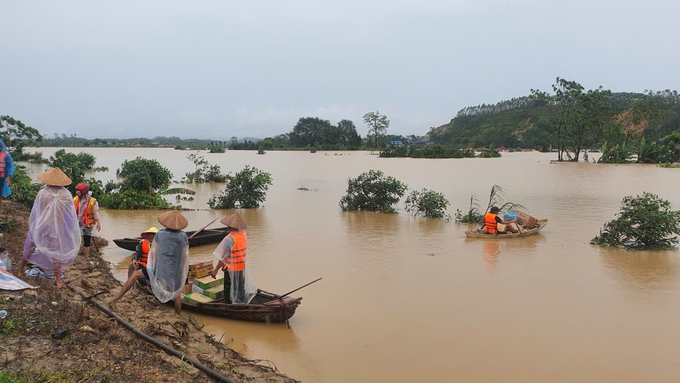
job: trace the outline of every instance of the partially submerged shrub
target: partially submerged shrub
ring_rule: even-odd
[[[501,155],[499,151],[492,146],[487,149],[482,150],[478,156],[478,157],[483,158],[496,158],[501,157]]]
[[[147,192],[128,189],[118,192],[106,193],[100,196],[98,199],[100,206],[109,209],[125,210],[146,209],[168,207],[169,205],[161,195],[152,195]]]
[[[414,216],[421,215],[431,218],[447,218],[446,210],[449,202],[442,193],[426,189],[423,188],[421,191],[412,191],[407,198],[405,202],[405,207],[406,211]]]
[[[38,192],[42,187],[43,185],[39,183],[33,183],[31,177],[26,172],[26,168],[20,165],[16,165],[14,174],[11,178],[11,183],[12,195],[9,197],[12,201],[30,206],[32,205]]]
[[[206,183],[225,182],[228,175],[221,173],[221,169],[219,165],[210,165],[207,160],[203,156],[194,153],[187,155],[187,158],[193,162],[196,168],[195,172],[186,173],[182,181],[189,183]]]
[[[459,209],[456,210],[455,217],[455,222],[460,223],[476,224],[483,222],[484,215],[480,212],[480,208],[478,200],[473,194],[470,199],[470,206],[468,210],[465,214]]]
[[[363,173],[356,178],[352,178],[348,179],[348,185],[347,194],[342,197],[339,204],[342,210],[349,211],[355,210],[372,211],[387,213],[396,213],[395,206],[403,196],[407,188],[407,185],[390,176],[386,176],[383,172],[375,170],[371,170]]]
[[[261,203],[265,201],[268,188],[272,185],[272,178],[270,173],[262,171],[254,167],[247,166],[241,171],[232,176],[231,173],[226,176],[227,185],[224,191],[217,195],[210,198],[207,204],[213,209],[233,209],[237,207],[244,208],[254,208],[259,207]]]
[[[645,192],[640,196],[628,196],[623,199],[621,208],[617,218],[606,223],[600,234],[591,240],[591,244],[603,246],[622,247],[629,249],[649,250],[674,248],[678,241],[678,235],[680,235],[680,211],[673,211],[670,202],[659,197],[654,194]]]
[[[125,178],[121,185],[121,190],[128,190],[145,191],[154,194],[161,189],[166,189],[169,185],[173,175],[168,169],[164,167],[155,159],[147,159],[140,157],[133,160],[125,160],[122,164],[121,168],[117,170],[117,176]]]

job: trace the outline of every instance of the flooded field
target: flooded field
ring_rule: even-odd
[[[478,382],[679,381],[680,369],[677,358],[680,347],[680,252],[633,252],[595,247],[587,243],[617,211],[622,197],[647,191],[657,193],[680,209],[680,170],[641,165],[549,164],[556,154],[506,153],[499,159],[382,159],[365,152],[269,152],[265,155],[235,151],[222,154],[205,154],[206,159],[226,172],[253,165],[272,174],[273,183],[263,208],[239,211],[248,225],[249,245],[248,260],[259,288],[282,293],[319,277],[324,280],[298,292],[304,299],[289,326],[256,324],[199,316],[206,329],[249,358],[271,360],[281,371],[305,382],[450,381]],[[468,226],[438,220],[409,217],[402,209],[398,215],[341,211],[337,203],[347,189],[346,179],[376,168],[408,184],[411,189],[430,188],[444,193],[451,203],[449,214],[468,207],[471,193],[486,203],[491,185],[500,183],[509,190],[511,200],[525,205],[533,216],[551,220],[538,236],[504,241],[464,238]],[[111,170],[94,176],[105,181],[113,178],[122,161],[140,156],[157,159],[174,173],[176,181],[194,168],[184,152],[167,149],[70,148],[71,152],[86,151],[97,156],[97,166],[107,166]],[[102,236],[108,239],[132,236],[157,223],[158,211],[102,211]],[[186,212],[192,231],[229,212],[207,210],[206,200],[224,187],[217,184],[187,186],[197,191],[196,200],[182,206],[201,210]],[[125,279],[130,253],[111,244],[104,254],[116,267],[116,276]],[[211,259],[212,245],[190,249],[194,260]],[[40,172],[44,166],[28,165],[33,172]],[[43,148],[46,157],[55,149]]]

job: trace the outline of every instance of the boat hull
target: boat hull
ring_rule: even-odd
[[[543,219],[538,221],[538,227],[519,233],[495,234],[490,234],[476,230],[466,231],[465,233],[466,237],[471,238],[499,239],[503,239],[522,238],[538,234],[548,223],[548,219]]]
[[[194,237],[189,239],[189,246],[191,247],[204,245],[219,242],[229,233],[229,229],[226,227],[216,228],[218,229],[205,230]],[[135,238],[129,238],[115,239],[113,240],[116,245],[126,250],[135,251],[138,244],[142,239],[140,236]],[[190,231],[185,233],[190,236],[196,231]]]

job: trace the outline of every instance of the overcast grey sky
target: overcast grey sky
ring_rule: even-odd
[[[445,124],[464,106],[495,102],[528,94],[531,88],[549,89],[556,76],[576,80],[588,88],[601,85],[614,91],[677,89],[680,82],[680,1],[577,0],[565,1],[502,1],[498,0],[434,1],[379,0],[307,1],[30,1],[0,0],[0,114],[12,115],[48,134],[63,133],[89,137],[128,137],[166,135],[222,139],[237,136],[263,137],[290,131],[300,116],[317,116],[328,120],[352,119],[362,135],[367,131],[360,118],[367,111],[379,110],[392,120],[389,132],[399,134],[425,134],[430,126]]]

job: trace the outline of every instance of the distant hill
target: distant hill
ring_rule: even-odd
[[[554,111],[544,103],[527,96],[492,104],[484,104],[463,109],[448,123],[432,129],[424,137],[432,142],[460,146],[483,147],[493,145],[497,147],[547,148],[554,144],[556,125]],[[674,131],[680,130],[680,104],[663,105],[666,109],[665,120],[651,128],[643,121],[634,124],[629,115],[628,110],[632,102],[644,96],[642,93],[619,92],[611,94],[610,105],[615,113],[615,121],[621,123],[624,129],[641,131],[646,138],[657,139]]]

